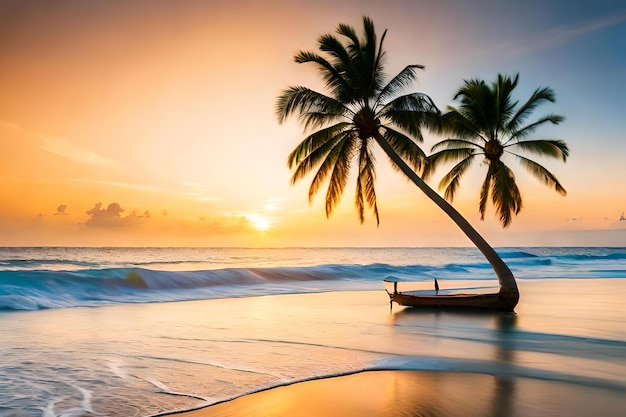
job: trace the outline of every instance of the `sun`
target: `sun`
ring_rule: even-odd
[[[254,213],[246,215],[247,219],[256,230],[263,232],[268,231],[271,227],[271,222],[268,218],[258,214]]]

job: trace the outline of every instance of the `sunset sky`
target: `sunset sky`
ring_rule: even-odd
[[[618,221],[626,205],[626,3],[620,0],[537,0],[515,1],[489,0],[290,1],[232,0],[0,0],[0,246],[64,245],[71,246],[465,246],[471,243],[422,193],[390,167],[385,155],[377,153],[380,227],[371,216],[360,226],[353,204],[353,181],[335,215],[325,218],[322,193],[309,205],[307,195],[310,178],[291,188],[286,157],[304,136],[295,120],[279,126],[274,113],[276,95],[291,84],[323,89],[314,67],[293,63],[293,55],[300,50],[317,51],[318,36],[333,32],[340,21],[360,28],[362,15],[371,16],[380,35],[386,28],[387,72],[391,77],[409,63],[427,66],[411,90],[429,94],[442,110],[447,107],[465,78],[482,78],[491,83],[499,73],[521,74],[516,99],[525,100],[539,85],[553,88],[558,102],[538,107],[535,116],[556,113],[567,117],[564,123],[539,130],[535,137],[566,140],[572,153],[566,164],[556,160],[536,159],[554,172],[569,193],[565,198],[529,176],[516,161],[512,161],[524,199],[524,208],[509,228],[502,231],[491,207],[482,223],[478,214],[478,192],[486,166],[476,166],[463,182],[453,205],[495,246],[626,245],[626,221]],[[426,134],[425,151],[442,138]],[[442,175],[440,171],[429,183],[435,188]]]

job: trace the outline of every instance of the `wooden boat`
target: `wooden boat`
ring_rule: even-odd
[[[450,290],[440,290],[437,280],[435,278],[435,290],[430,290],[410,291],[402,292],[398,291],[398,280],[392,279],[385,279],[384,282],[393,283],[393,293],[386,290],[390,298],[390,303],[396,302],[398,304],[404,306],[420,308],[463,308],[512,312],[518,301],[518,297],[512,297],[508,294],[498,287],[491,287],[473,288]]]

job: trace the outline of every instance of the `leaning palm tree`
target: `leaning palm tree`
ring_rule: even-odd
[[[473,79],[465,81],[463,86],[459,89],[454,98],[460,100],[460,108],[449,107],[449,112],[442,116],[442,131],[453,137],[435,144],[432,148],[435,153],[431,155],[423,176],[428,176],[438,167],[446,163],[456,163],[439,183],[439,189],[445,189],[445,198],[452,201],[457,190],[461,179],[475,161],[485,161],[488,170],[480,191],[479,211],[483,220],[490,196],[493,205],[503,227],[509,226],[513,216],[519,213],[522,207],[522,197],[515,180],[514,172],[503,162],[503,157],[508,154],[517,158],[525,169],[564,196],[566,191],[554,175],[544,167],[523,154],[528,154],[556,158],[566,161],[569,154],[568,146],[563,140],[527,139],[540,126],[547,123],[557,124],[564,120],[564,116],[549,114],[527,124],[526,121],[536,107],[545,102],[554,102],[555,98],[554,92],[548,88],[537,88],[525,103],[518,107],[518,102],[513,100],[512,93],[518,83],[519,74],[512,79],[508,76],[499,75],[498,80],[489,86],[482,80]]]
[[[298,115],[307,135],[288,157],[288,165],[293,170],[292,185],[315,170],[309,190],[309,201],[313,198],[327,180],[328,182],[325,210],[328,217],[338,203],[348,182],[351,168],[356,168],[356,188],[355,203],[360,221],[364,221],[366,208],[370,209],[379,223],[375,186],[375,161],[372,147],[374,143],[380,146],[395,167],[403,173],[434,202],[450,216],[492,265],[500,283],[499,304],[502,310],[512,310],[519,298],[516,282],[510,270],[493,249],[467,221],[442,197],[425,183],[415,172],[422,170],[426,157],[417,143],[422,141],[421,128],[437,128],[439,121],[439,110],[428,96],[418,93],[405,94],[404,90],[416,79],[416,70],[424,67],[420,65],[409,65],[387,82],[384,67],[385,52],[382,48],[386,30],[378,41],[373,22],[367,17],[363,17],[363,36],[359,37],[351,26],[339,24],[336,30],[345,42],[330,34],[322,35],[318,40],[319,50],[326,55],[301,51],[294,56],[295,63],[312,63],[316,65],[328,90],[327,95],[302,86],[288,87],[277,99],[276,114],[280,124],[293,115]]]

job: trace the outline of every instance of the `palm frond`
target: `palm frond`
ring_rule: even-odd
[[[343,132],[337,136],[337,140],[333,142],[332,149],[327,153],[326,157],[319,167],[318,170],[312,180],[309,189],[309,195],[308,193],[309,202],[311,202],[321,187],[324,181],[333,170],[338,162],[343,148],[345,148],[351,139],[349,130],[348,132]]]
[[[348,109],[344,109],[344,113],[348,113],[349,114],[336,114],[324,112],[309,112],[301,114],[298,120],[303,127],[303,129],[305,132],[310,130],[319,129],[341,120],[345,120],[346,118],[351,116],[348,112]]]
[[[369,208],[371,208],[374,214],[378,225],[380,220],[376,201],[375,182],[375,160],[370,148],[368,141],[361,141],[359,157],[359,174],[357,178],[357,186],[355,198],[355,205],[358,211],[360,222],[364,224],[365,218],[364,214],[365,208],[365,202]]]
[[[377,70],[375,74],[376,82],[376,90],[380,90],[384,82],[385,78],[384,65],[384,61],[386,53],[383,47],[383,43],[387,33],[387,30],[385,30],[382,35],[378,45],[378,49],[377,56],[375,60],[374,66]]]
[[[517,148],[535,155],[552,157],[554,158],[561,159],[565,163],[569,154],[569,146],[562,140],[527,140],[513,143],[506,146],[508,148]],[[521,157],[517,153],[516,156]]]
[[[356,142],[351,135],[345,135],[345,137],[336,148],[336,158],[333,163],[333,167],[329,182],[325,200],[325,209],[327,217],[331,215],[334,209],[338,205],[348,180],[350,168]]]
[[[335,115],[343,114],[346,109],[342,102],[305,87],[299,86],[292,86],[285,90],[277,99],[275,113],[278,119],[279,123],[283,123],[284,121],[295,113],[297,113],[306,120],[306,114],[311,113],[325,113]]]
[[[420,171],[422,168],[426,159],[426,155],[416,142],[408,136],[400,132],[389,127],[385,127],[383,135],[384,139],[391,145],[396,153],[416,171]],[[395,167],[395,163],[391,165]]]
[[[498,132],[506,132],[506,124],[513,114],[518,101],[511,100],[512,91],[518,85],[519,74],[512,79],[508,75],[499,74],[497,82],[493,86],[495,94],[495,119],[493,123],[496,133],[493,137],[498,137]]]
[[[337,33],[348,38],[356,48],[360,48],[360,40],[356,32],[353,27],[347,24],[343,23],[338,23],[336,33]],[[366,20],[364,18],[364,24],[366,24]]]
[[[456,139],[446,139],[434,144],[431,148],[431,152],[444,149],[450,149],[465,148],[472,147],[470,148],[484,149],[483,144],[476,143],[472,140]]]
[[[397,97],[388,103],[378,112],[377,116],[381,118],[388,118],[393,124],[409,134],[417,138],[421,138],[421,127],[425,127],[435,129],[439,129],[440,114],[438,109],[430,97],[424,94],[417,93],[413,93]]]
[[[417,78],[416,69],[423,69],[424,65],[410,65],[406,67],[385,85],[380,92],[376,100],[375,107],[377,106],[391,97],[395,97],[399,93],[412,84]]]
[[[515,131],[511,131],[511,134],[507,143],[508,143],[515,139],[519,139],[527,136],[532,133],[534,133],[537,128],[545,123],[549,122],[556,125],[566,119],[562,116],[554,114],[550,114],[520,129]]]
[[[422,178],[425,180],[429,179],[433,174],[436,169],[447,163],[454,163],[476,155],[474,148],[468,147],[459,147],[455,148],[445,149],[428,156],[422,174]],[[441,184],[439,188],[443,188]]]
[[[344,122],[318,131],[306,137],[289,155],[287,161],[289,168],[293,168],[293,165],[300,164],[313,153],[321,147],[333,141],[338,133],[346,129],[351,124]]]
[[[481,187],[479,199],[479,212],[481,216],[481,220],[484,220],[485,215],[489,197],[491,189],[491,185],[493,178],[494,172],[493,165],[490,165],[484,181]]]
[[[444,198],[449,201],[452,202],[455,194],[457,190],[461,179],[464,174],[471,165],[476,155],[470,154],[466,158],[462,160],[449,171],[442,179],[439,184],[439,189],[446,187],[445,189]]]
[[[512,220],[513,214],[518,214],[522,207],[522,198],[515,181],[515,177],[513,173],[505,164],[500,161],[492,161],[491,163],[494,167],[491,189],[492,202],[500,220],[501,225],[505,228],[509,226]]]
[[[342,75],[341,71],[323,57],[315,53],[306,51],[301,51],[294,56],[294,61],[299,64],[306,63],[313,63],[317,64],[318,70],[327,87],[335,98],[340,99],[345,96],[349,96],[351,92],[351,88]],[[321,37],[320,42],[324,39],[331,44],[331,39],[338,43],[337,48],[341,49],[343,47],[340,42],[328,34],[328,39]]]
[[[483,135],[479,127],[470,119],[461,114],[460,111],[452,107],[448,107],[449,111],[441,116],[440,128],[437,133],[453,136],[456,138],[480,142],[478,141],[487,142],[487,140]]]
[[[382,67],[377,67],[377,59],[378,55],[376,51],[376,37],[372,21],[368,18],[364,16],[363,23],[363,39],[359,38],[354,28],[341,22],[337,27],[337,33],[347,38],[347,42],[342,47],[343,51],[341,57],[334,63],[336,68],[341,74],[342,77],[350,87],[350,94],[342,96],[343,101],[350,102],[365,102],[369,97],[373,96],[377,83],[380,79]]]
[[[545,87],[536,89],[528,100],[521,106],[519,108],[515,114],[510,120],[507,126],[507,131],[514,131],[519,129],[519,127],[527,118],[541,103],[546,101],[555,102],[555,95],[552,89]]]
[[[344,45],[338,38],[330,34],[325,34],[320,37],[318,41],[318,45],[319,49],[334,58],[331,63],[332,66],[339,65],[343,65],[349,62],[350,58],[349,54]]]
[[[540,180],[545,184],[550,187],[555,189],[555,191],[564,196],[568,193],[566,191],[555,176],[544,167],[537,163],[527,158],[517,155],[521,163],[529,172]]]
[[[295,185],[300,180],[310,173],[318,165],[321,167],[317,170],[322,172],[321,176],[325,175],[322,168],[324,163],[333,161],[331,153],[338,145],[342,138],[341,134],[330,137],[328,141],[315,149],[299,161],[296,165],[290,181],[291,185]],[[331,156],[329,161],[329,155]]]
[[[363,19],[363,37],[359,40],[353,30],[346,32],[347,27],[343,28],[343,34],[349,38],[351,42],[347,46],[353,65],[354,71],[348,72],[346,77],[354,88],[361,102],[365,103],[379,91],[385,78],[383,62],[384,54],[383,50],[378,51],[378,44],[373,21],[366,16]]]
[[[476,127],[475,131],[492,136],[494,132],[495,114],[494,108],[495,106],[495,94],[487,84],[482,80],[475,79],[465,80],[463,87],[459,89],[453,99],[461,102],[458,112],[467,119]]]

